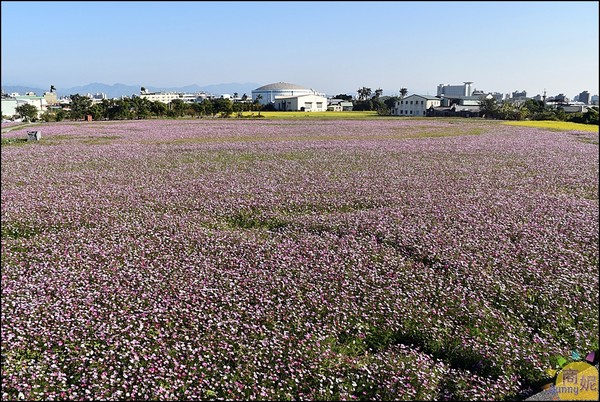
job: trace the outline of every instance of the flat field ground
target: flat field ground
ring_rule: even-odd
[[[281,120],[208,119],[198,120],[52,123],[36,126],[42,133],[41,142],[25,142],[27,127],[2,134],[1,159],[2,278],[1,333],[2,399],[194,399],[421,400],[523,399],[554,379],[545,371],[555,367],[559,358],[599,349],[599,271],[598,132],[564,131],[506,125],[479,120]]]

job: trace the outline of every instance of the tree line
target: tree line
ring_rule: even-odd
[[[50,109],[44,112],[39,118],[44,121],[80,120],[91,114],[93,120],[118,120],[155,118],[208,117],[229,117],[233,114],[241,118],[244,111],[258,112],[257,117],[261,117],[260,111],[274,111],[276,107],[272,104],[263,105],[259,102],[263,95],[258,95],[254,101],[248,103],[245,93],[241,102],[233,102],[229,99],[221,98],[205,99],[201,102],[188,103],[176,98],[168,104],[158,101],[152,101],[141,96],[126,97],[119,99],[104,99],[100,102],[94,103],[91,98],[74,93],[70,98],[70,104],[68,109]],[[353,102],[353,110],[362,111],[376,111],[381,115],[390,115],[396,101],[402,99],[409,91],[405,88],[400,89],[399,96],[382,96],[383,91],[380,87],[374,91],[366,86],[358,89],[358,96],[355,100],[351,95],[343,94],[336,95],[335,98],[342,99]],[[22,117],[35,122],[38,118],[38,112],[35,106],[26,104],[18,107],[16,111]]]
[[[399,91],[399,96],[382,96],[383,92],[383,89],[379,88],[374,91],[370,88],[364,86],[356,91],[358,95],[353,104],[353,110],[360,111],[376,111],[380,115],[391,115],[391,111],[395,106],[396,102],[404,98],[408,92],[407,88],[402,87]],[[335,97],[341,97],[344,95],[338,95]]]
[[[592,124],[599,124],[599,109],[595,106],[590,107],[585,113],[566,113],[562,106],[552,107],[541,101],[533,99],[528,99],[521,103],[512,103],[508,102],[498,103],[496,99],[492,98],[488,99],[482,98],[479,103],[481,114],[482,117],[502,120],[540,120],[569,121],[577,123]]]
[[[263,107],[260,103],[260,94],[254,102],[233,102],[229,99],[221,98],[205,99],[201,102],[187,103],[180,99],[175,99],[168,104],[158,101],[152,101],[143,97],[135,96],[131,98],[111,99],[104,99],[100,102],[94,103],[91,98],[77,94],[70,96],[69,110],[60,108],[46,110],[39,118],[44,121],[80,120],[91,114],[93,120],[117,120],[157,118],[169,118],[192,117],[197,118],[218,116],[223,117],[228,117],[235,113],[240,118],[244,111],[258,112],[258,118]],[[36,121],[38,117],[38,110],[35,106],[27,104],[16,107],[16,112],[22,117],[30,121]]]
[[[275,110],[274,104],[260,105],[261,95],[251,102],[247,101],[248,97],[244,95],[243,102],[233,102],[229,99],[221,98],[205,99],[201,102],[187,103],[180,99],[173,100],[168,104],[137,96],[119,99],[105,99],[95,104],[89,97],[74,94],[70,96],[70,110],[62,109],[49,109],[39,117],[44,121],[80,120],[91,114],[93,120],[118,120],[155,118],[208,117],[229,117],[234,114],[238,117],[242,117],[242,113],[248,111],[257,111],[260,118],[260,110]],[[599,124],[599,112],[596,106],[591,107],[584,113],[566,113],[561,106],[555,107],[548,106],[542,101],[528,99],[521,103],[499,102],[494,98],[482,98],[479,103],[481,117],[504,120],[545,120],[568,121],[589,124]],[[358,95],[355,100],[351,95],[337,94],[335,98],[353,102],[353,111],[376,111],[380,115],[389,115],[397,102],[405,97],[409,91],[405,88],[401,88],[398,96],[382,96],[383,91],[380,87],[374,91],[368,87],[362,87],[357,90]],[[38,117],[38,109],[29,103],[16,107],[16,112],[22,117],[30,121],[36,121]]]

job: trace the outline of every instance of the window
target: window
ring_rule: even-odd
[[[320,109],[322,108],[323,104],[322,102],[317,102],[317,108]]]
[[[410,101],[411,106],[413,103],[413,101]]]
[[[425,104],[424,103],[424,101],[421,101],[421,105]]]
[[[411,109],[410,114],[413,114],[413,111]]]

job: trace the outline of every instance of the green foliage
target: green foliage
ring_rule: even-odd
[[[23,223],[15,222],[3,222],[1,229],[1,238],[10,238],[14,239],[25,238],[30,238],[37,235],[42,231],[38,228],[32,225]],[[26,140],[22,140],[20,141],[26,142]]]
[[[171,109],[174,113],[175,118],[176,117],[182,117],[186,114],[187,108],[187,106],[183,100],[179,99],[176,99],[170,102],[171,108]]]
[[[596,106],[589,108],[587,112],[583,114],[585,124],[593,124],[598,125],[599,123],[599,108]]]
[[[504,102],[496,113],[498,118],[504,120],[523,120],[529,116],[529,112],[527,108],[522,105],[519,105],[515,103]]]
[[[190,113],[197,117],[201,117],[204,113],[204,108],[203,104],[198,102],[195,102],[191,104],[189,108]]]
[[[388,107],[384,105],[384,106],[378,108],[377,110],[377,114],[380,116],[387,116],[391,115],[391,111]]]
[[[161,117],[166,114],[166,113],[168,109],[167,105],[165,103],[158,101],[156,101],[151,103],[150,108],[151,113],[152,113],[157,117]]]
[[[547,107],[544,105],[543,101],[537,101],[533,99],[528,99],[524,102],[523,107],[525,108],[529,111],[530,115],[534,115],[538,113],[542,113],[546,111]]]
[[[232,102],[228,99],[206,99],[200,103],[187,103],[179,99],[174,100],[168,105],[158,101],[153,102],[145,98],[139,97],[105,100],[100,103],[93,103],[90,98],[76,94],[71,96],[70,113],[62,109],[45,111],[40,117],[44,122],[61,121],[67,117],[77,120],[89,114],[95,120],[103,120],[144,119],[154,116],[158,118],[165,116],[171,118],[213,116],[218,114],[222,117],[228,117],[235,113],[238,118],[247,117],[244,112],[258,111],[258,115],[253,117],[263,117],[260,111],[276,111],[274,104],[260,105],[260,95],[252,102]],[[591,107],[584,113],[567,113],[561,108],[552,108],[537,100],[527,99],[522,105],[508,102],[498,103],[494,98],[488,99],[482,98],[479,103],[482,117],[512,121],[532,120],[541,121],[564,121],[578,123],[599,125],[598,106]],[[382,96],[383,90],[379,88],[373,92],[369,87],[363,87],[358,90],[358,100],[353,101],[352,95],[339,94],[334,97],[354,102],[353,110],[359,112],[373,111],[380,116],[387,116],[395,106],[396,102],[408,93],[407,88],[401,88],[399,96]],[[32,105],[21,105],[16,110],[25,120],[34,121],[38,118],[38,110]],[[242,98],[248,100],[248,96],[244,94]]]
[[[371,97],[372,93],[372,89],[367,87],[362,87],[357,90],[358,96],[358,100],[360,101],[364,101],[368,100]]]
[[[369,111],[374,110],[373,108],[373,104],[372,100],[359,100],[354,103],[353,108],[354,111]]]
[[[342,99],[346,101],[352,101],[353,99],[354,98],[350,95],[346,94],[339,94],[334,97],[336,99]]]
[[[55,120],[58,122],[62,121],[65,119],[66,113],[63,109],[60,109],[56,111],[55,116]]]
[[[555,113],[557,120],[563,121],[567,121],[567,115],[563,108],[561,107],[557,107],[559,108],[555,109]]]
[[[390,113],[389,109],[388,109],[384,103],[378,96],[374,96],[372,100],[371,99],[372,105],[372,109],[370,110],[374,110],[378,112],[378,115],[389,115]]]
[[[400,97],[394,96],[390,97],[389,97],[384,100],[384,103],[387,108],[391,110],[392,109],[395,107],[396,102],[400,100]]]
[[[229,117],[233,112],[233,106],[232,102],[228,99],[223,98],[213,99],[213,113],[217,114],[218,113],[223,117]]]
[[[288,224],[288,223],[276,217],[269,217],[263,216],[258,210],[241,210],[225,219],[228,225],[234,228],[249,229],[265,229],[271,231],[279,231],[285,228]]]
[[[106,112],[105,109],[102,104],[93,104],[88,110],[88,114],[90,114],[91,115],[93,120],[101,120]]]
[[[372,89],[367,87],[362,87],[357,90],[358,95],[358,99],[353,106],[353,110],[360,111],[376,111],[382,115],[389,114],[389,108],[385,105],[381,99],[380,99],[383,93],[383,89],[379,88],[373,93]]]
[[[540,112],[534,113],[531,117],[532,120],[547,121],[555,121],[559,120],[554,110],[551,110],[547,108]]]
[[[131,101],[131,113],[138,119],[145,119],[149,117],[151,113],[151,101],[146,98],[135,96]]]
[[[236,113],[237,118],[242,117],[242,113],[244,110],[244,106],[243,104],[238,102],[234,102],[232,106],[233,106],[233,112]]]
[[[111,120],[115,120],[130,119],[132,115],[130,101],[127,97],[122,99],[113,100],[108,103],[106,110],[107,117]]]
[[[497,102],[495,98],[486,99],[488,98],[483,98],[479,101],[480,111],[483,116],[487,118],[498,118],[499,107]]]
[[[2,138],[0,142],[2,146],[13,145],[23,145],[28,143],[28,140],[23,138]],[[4,238],[4,227],[3,229],[2,235]]]
[[[211,100],[209,99],[205,99],[202,103],[203,109],[204,111],[202,112],[206,115],[213,115],[214,111],[214,106]]]
[[[51,122],[56,121],[56,118],[55,113],[54,113],[49,110],[45,111],[40,117],[44,122]]]
[[[589,108],[585,113],[577,113],[568,115],[567,120],[575,123],[592,124],[599,125],[599,116],[598,107],[594,107]]]
[[[16,112],[22,117],[30,121],[34,121],[37,119],[38,113],[38,109],[34,106],[30,104],[24,104],[16,107]]]
[[[70,118],[74,120],[83,119],[85,115],[89,114],[89,109],[92,104],[92,99],[85,96],[82,96],[78,94],[70,95],[71,102],[70,103],[71,112],[70,113]]]
[[[275,107],[273,103],[268,103],[270,104],[265,105],[260,109],[258,110],[271,111],[276,111]]]

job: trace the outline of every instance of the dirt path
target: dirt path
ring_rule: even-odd
[[[13,130],[17,129],[21,129],[25,127],[32,126],[39,124],[40,123],[25,123],[17,125],[3,128],[2,127],[1,132],[2,134],[7,133]]]

